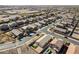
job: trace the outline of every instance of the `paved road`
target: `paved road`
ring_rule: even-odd
[[[11,48],[15,48],[20,46],[24,44],[26,42],[32,38],[30,37],[23,37],[25,38],[21,41],[14,43],[2,44],[0,44],[0,51]],[[18,46],[17,44],[18,42]]]

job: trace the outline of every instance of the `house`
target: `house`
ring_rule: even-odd
[[[56,21],[55,20],[56,17],[49,17],[48,20],[52,21]]]
[[[40,20],[42,20],[44,18],[41,16],[39,16]]]
[[[23,25],[24,23],[24,22],[20,20],[15,22],[19,25]]]
[[[54,30],[56,31],[54,32],[64,35],[68,34],[67,35],[71,32],[68,30],[72,30],[69,28],[65,26],[67,25],[64,25],[60,23],[60,24],[57,25]]]
[[[26,20],[21,20],[21,22],[26,23]]]
[[[24,23],[29,24],[29,19],[24,19],[27,21]]]
[[[35,29],[36,27],[36,25],[34,24],[29,24],[28,27],[29,28]]]
[[[3,24],[0,26],[0,30],[5,31],[9,30],[9,26],[7,24]]]
[[[42,20],[43,21],[39,21],[40,24],[44,24],[46,23]]]
[[[40,19],[39,16],[36,16],[35,19],[38,20]]]
[[[61,40],[56,38],[54,39],[50,42],[50,46],[55,50],[58,52],[59,52],[64,44],[65,43]]]
[[[6,18],[10,16],[7,15],[0,15],[0,18]],[[2,12],[1,10],[0,12]]]
[[[29,22],[32,22],[34,18],[30,17],[32,18],[29,18]]]
[[[28,26],[25,26],[21,27],[23,30],[25,30],[29,27]]]
[[[39,21],[40,25],[41,23],[43,27],[44,26],[46,25],[46,22],[43,21],[45,20]]]
[[[29,24],[26,31],[28,34],[28,35],[32,35],[35,34],[35,33],[38,29],[36,25],[34,24]]]
[[[23,34],[22,32],[17,29],[13,29],[11,32],[16,36],[19,36]]]
[[[10,18],[8,19],[12,19],[14,21],[18,20],[19,18],[23,18],[19,15],[12,15],[8,17]]]
[[[78,34],[79,31],[77,31],[77,32],[72,34],[72,37],[75,39],[79,40],[79,32]]]
[[[63,27],[65,25],[61,23],[60,23],[56,25],[58,26],[56,27],[61,27],[59,26]]]
[[[79,46],[71,43],[69,46],[67,51],[66,54],[79,54]]]
[[[45,22],[48,22],[48,19],[44,19]]]
[[[32,24],[33,22],[34,17],[33,19],[32,17],[27,19],[26,23],[28,23]]]
[[[43,47],[51,40],[52,40],[52,39],[51,35],[47,34],[44,35],[44,36],[40,38],[35,42],[38,46]]]
[[[10,21],[9,18],[2,18],[1,20],[5,23],[9,22]]]
[[[41,28],[42,25],[39,23],[33,23],[39,28]]]
[[[66,31],[67,30],[62,28],[56,27],[55,26],[55,30],[60,33],[65,33]]]
[[[12,22],[8,24],[11,28],[17,28],[19,26],[16,22]]]

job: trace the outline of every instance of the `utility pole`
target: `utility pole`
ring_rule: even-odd
[[[70,25],[74,25],[75,20],[76,22],[75,15],[72,20],[72,24]]]
[[[78,11],[75,11],[75,15],[73,19],[73,22],[77,21],[76,22],[76,24],[75,24],[73,29],[69,36],[73,36],[72,35],[77,26],[79,22],[79,20],[77,20],[76,21],[76,15],[77,17],[76,12]],[[78,19],[78,16],[77,18]]]
[[[69,36],[73,36],[72,35],[77,26],[79,22],[79,20],[77,20],[75,25],[72,31]]]

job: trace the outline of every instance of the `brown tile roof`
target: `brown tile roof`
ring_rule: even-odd
[[[55,38],[54,40],[49,43],[52,45],[54,45],[57,46],[60,50],[63,45],[64,44],[63,41]]]
[[[70,44],[66,54],[79,54],[79,46],[78,45]]]

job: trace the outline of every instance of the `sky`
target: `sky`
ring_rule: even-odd
[[[79,0],[0,0],[0,5],[79,5]]]

